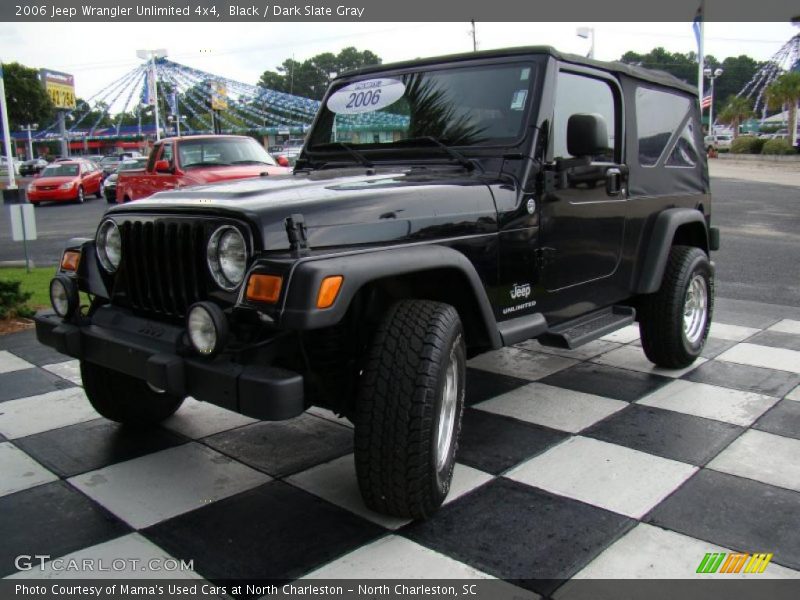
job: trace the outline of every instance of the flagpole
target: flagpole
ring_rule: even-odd
[[[700,5],[698,10],[699,22],[698,53],[698,96],[700,107],[701,125],[703,110],[702,104],[704,95],[704,34],[705,12],[705,0],[701,0]],[[711,131],[711,123],[709,123],[709,135]]]

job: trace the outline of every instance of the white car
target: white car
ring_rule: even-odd
[[[0,156],[0,174],[4,175],[8,175],[8,159],[4,156]],[[21,162],[16,159],[12,159],[12,166],[14,175],[19,175],[19,167]]]
[[[729,149],[731,145],[733,138],[732,134],[716,134],[714,135],[709,135],[704,138],[704,144],[707,150]]]

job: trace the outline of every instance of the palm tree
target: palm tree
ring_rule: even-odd
[[[797,104],[800,99],[800,72],[791,71],[793,72],[784,73],[766,88],[766,95],[767,105],[772,109],[782,110],[788,104],[788,121],[790,140],[792,146],[796,145],[797,141],[796,129],[797,125]]]
[[[747,119],[753,115],[751,102],[746,98],[738,96],[731,96],[728,100],[725,106],[718,116],[718,120],[723,123],[731,125],[734,139],[739,136],[739,128],[743,120]]]

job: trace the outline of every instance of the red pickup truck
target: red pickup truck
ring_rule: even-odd
[[[279,164],[254,139],[244,136],[222,135],[202,135],[184,137],[166,138],[156,143],[149,157],[146,168],[120,172],[117,183],[116,203],[120,203],[145,198],[157,192],[184,187],[230,180],[257,177],[265,174],[276,175],[290,173],[290,169]]]

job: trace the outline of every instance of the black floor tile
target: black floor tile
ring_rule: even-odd
[[[661,409],[637,405],[632,405],[585,430],[582,435],[631,448],[667,458],[700,466],[705,465],[745,430],[735,425]]]
[[[194,570],[212,581],[239,579],[270,579],[283,580],[296,578],[319,566],[361,546],[384,534],[384,529],[345,510],[282,482],[275,481],[155,525],[141,532],[177,559],[194,559]]]
[[[778,435],[800,439],[800,402],[789,400],[783,400],[775,405],[758,420],[753,426],[753,428]]]
[[[464,413],[457,457],[457,461],[485,472],[498,474],[544,451],[566,438],[568,434],[533,424],[523,422],[512,418],[475,409],[467,408]]]
[[[40,368],[24,369],[0,374],[0,402],[37,395],[68,388],[76,387],[73,383]]]
[[[97,419],[17,439],[14,443],[23,450],[45,466],[65,478],[152,453],[187,442],[186,438],[172,432],[157,428],[141,428],[129,427],[104,419]]]
[[[130,532],[128,526],[64,482],[58,481],[12,494],[0,498],[0,577],[15,573],[14,558],[21,554],[44,554],[55,558],[80,549],[110,540]]]
[[[723,352],[735,346],[738,342],[734,341],[714,338],[707,338],[706,342],[702,351],[701,356],[707,359],[711,359],[714,358]]]
[[[502,478],[498,478],[464,497],[444,507],[430,520],[412,523],[402,530],[401,534],[421,544],[459,560],[489,574],[505,579],[518,580],[519,585],[547,594],[563,580],[575,574],[634,525],[636,521],[611,512]]]
[[[782,371],[727,362],[723,361],[711,360],[701,365],[681,378],[688,380],[777,397],[782,397],[800,383],[800,375]]]
[[[205,438],[203,442],[223,453],[275,477],[282,477],[340,457],[353,451],[353,430],[306,413],[291,420],[276,422],[261,422],[218,434]]]
[[[742,552],[771,552],[775,554],[774,562],[796,570],[800,568],[800,537],[797,526],[800,509],[800,493],[750,480],[705,469],[689,479],[685,484],[648,514],[644,520],[650,523]]]
[[[545,384],[630,402],[636,401],[673,380],[670,378],[648,373],[644,373],[591,363],[582,363],[543,378],[539,381]]]
[[[465,405],[470,406],[497,396],[531,383],[529,380],[520,379],[513,377],[473,368],[467,368],[466,375],[466,386]]]
[[[6,335],[0,336],[0,350],[6,350],[31,363],[40,366],[68,361],[73,358],[55,351],[51,347],[40,344],[36,338],[34,330],[31,329]]]
[[[776,331],[764,331],[746,340],[749,343],[773,347],[800,351],[800,335]]]

